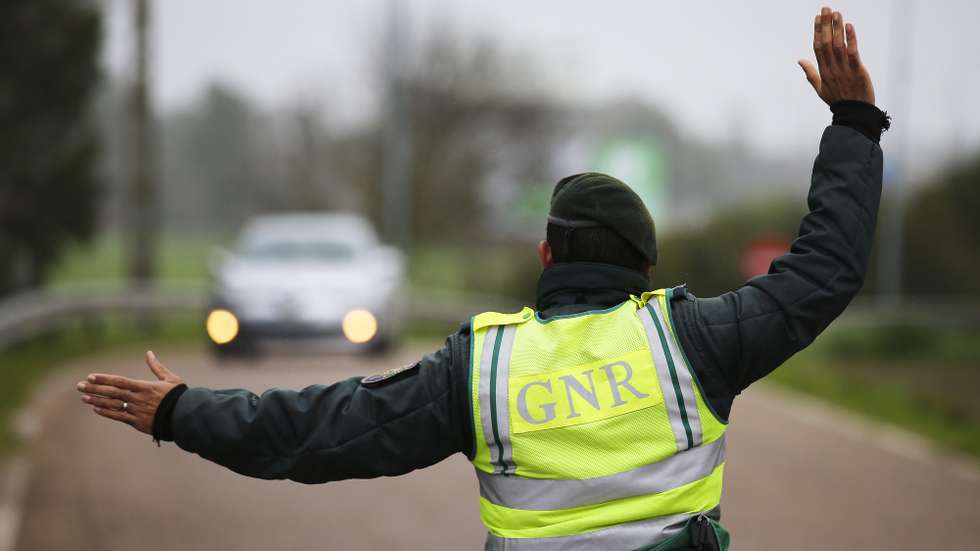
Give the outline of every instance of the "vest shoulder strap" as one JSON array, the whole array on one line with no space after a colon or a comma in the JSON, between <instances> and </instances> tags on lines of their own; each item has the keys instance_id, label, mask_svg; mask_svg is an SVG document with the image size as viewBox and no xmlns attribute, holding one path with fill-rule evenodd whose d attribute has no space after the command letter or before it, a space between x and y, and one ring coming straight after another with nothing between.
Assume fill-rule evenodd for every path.
<instances>
[{"instance_id":1,"label":"vest shoulder strap","mask_svg":"<svg viewBox=\"0 0 980 551\"><path fill-rule=\"evenodd\" d=\"M643 308L648 303L653 300L657 300L658 297L666 295L667 289L657 289L659 290L648 291L643 293L638 297L635 295L630 295L630 299L636 304L638 309Z\"/></svg>"},{"instance_id":2,"label":"vest shoulder strap","mask_svg":"<svg viewBox=\"0 0 980 551\"><path fill-rule=\"evenodd\" d=\"M532 319L535 313L533 309L529 307L524 307L520 312L514 313L509 313L487 312L476 315L472 321L472 331L474 332L486 327L492 326L513 325L522 324Z\"/></svg>"}]
</instances>

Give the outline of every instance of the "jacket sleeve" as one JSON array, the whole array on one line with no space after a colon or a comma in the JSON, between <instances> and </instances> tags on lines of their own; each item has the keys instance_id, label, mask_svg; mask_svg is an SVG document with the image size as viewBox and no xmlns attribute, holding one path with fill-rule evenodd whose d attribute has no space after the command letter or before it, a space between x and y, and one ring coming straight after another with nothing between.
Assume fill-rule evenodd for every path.
<instances>
[{"instance_id":1,"label":"jacket sleeve","mask_svg":"<svg viewBox=\"0 0 980 551\"><path fill-rule=\"evenodd\" d=\"M191 387L179 397L172 413L171 428L174 439L181 448L247 476L268 479L289 479L305 483L319 483L343 479L398 475L431 465L463 449L465 444L465 420L460 419L457 388L458 380L451 337L441 350L425 357L413 367L378 384L362 384L361 378L353 378L329 385L313 385L298 391L273 389L257 395L245 390L214 390Z\"/></svg>"},{"instance_id":2,"label":"jacket sleeve","mask_svg":"<svg viewBox=\"0 0 980 551\"><path fill-rule=\"evenodd\" d=\"M767 275L754 278L738 289L717 297L679 300L672 305L682 344L712 404L726 418L734 396L776 368L792 355L812 342L845 308L862 286L871 250L881 191L882 169L882 151L876 143L854 128L835 125L825 129L814 165L806 215L789 253L774 260Z\"/></svg>"}]
</instances>

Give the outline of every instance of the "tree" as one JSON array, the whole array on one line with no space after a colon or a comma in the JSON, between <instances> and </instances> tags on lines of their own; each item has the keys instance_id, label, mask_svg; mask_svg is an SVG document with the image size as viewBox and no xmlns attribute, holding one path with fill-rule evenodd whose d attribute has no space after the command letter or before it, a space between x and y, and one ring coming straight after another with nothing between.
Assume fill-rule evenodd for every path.
<instances>
[{"instance_id":1,"label":"tree","mask_svg":"<svg viewBox=\"0 0 980 551\"><path fill-rule=\"evenodd\" d=\"M410 204L413 239L425 242L470 242L488 237L489 211L516 187L543 180L549 167L554 136L559 124L561 110L552 106L554 102L541 88L526 60L509 57L487 39L467 43L443 27L421 42L416 59L403 68L401 79L411 150L411 162L403 178L411 190ZM381 118L332 141L326 151L332 176L354 189L364 191L363 209L383 228L381 207L384 113L379 113ZM380 57L373 61L379 75L386 65Z\"/></svg>"},{"instance_id":2,"label":"tree","mask_svg":"<svg viewBox=\"0 0 980 551\"><path fill-rule=\"evenodd\" d=\"M187 109L162 116L162 178L167 184L162 191L164 221L169 227L208 229L237 225L250 216L265 199L261 194L264 185L268 185L268 171L264 169L264 159L260 158L262 122L252 102L235 88L219 83L212 83Z\"/></svg>"},{"instance_id":3,"label":"tree","mask_svg":"<svg viewBox=\"0 0 980 551\"><path fill-rule=\"evenodd\" d=\"M89 116L89 103L99 78L97 63L102 32L100 15L92 4L75 0L5 0L0 6L0 129L0 236L0 295L41 284L50 268L70 241L89 239L94 229L101 185L96 171L100 141Z\"/></svg>"},{"instance_id":4,"label":"tree","mask_svg":"<svg viewBox=\"0 0 980 551\"><path fill-rule=\"evenodd\" d=\"M414 155L413 172L413 217L416 235L423 240L445 240L448 235L464 242L479 239L487 234L487 212L493 205L493 195L511 191L502 188L524 186L547 178L555 137L561 121L561 109L554 106L555 100L541 91L538 79L529 63L506 55L485 38L468 47L450 32L435 33L422 47L420 60L407 73L408 105Z\"/></svg>"},{"instance_id":5,"label":"tree","mask_svg":"<svg viewBox=\"0 0 980 551\"><path fill-rule=\"evenodd\" d=\"M284 110L265 111L242 91L226 83L213 82L188 106L178 111L164 113L160 116L162 131L162 173L166 186L162 191L164 220L167 227L188 230L223 230L236 227L254 215L269 212L305 210L310 211L330 209L357 210L357 193L332 172L338 154L317 102L300 99L292 101Z\"/></svg>"}]
</instances>

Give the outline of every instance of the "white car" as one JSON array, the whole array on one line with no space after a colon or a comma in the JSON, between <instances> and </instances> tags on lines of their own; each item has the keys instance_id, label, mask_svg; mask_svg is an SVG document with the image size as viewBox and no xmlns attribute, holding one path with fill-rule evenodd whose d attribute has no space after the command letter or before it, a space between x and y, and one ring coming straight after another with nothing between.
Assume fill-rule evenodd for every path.
<instances>
[{"instance_id":1,"label":"white car","mask_svg":"<svg viewBox=\"0 0 980 551\"><path fill-rule=\"evenodd\" d=\"M395 339L400 329L403 315L404 258L398 250L380 244L370 224L362 217L349 214L285 214L258 217L246 225L234 250L223 254L212 263L214 285L206 325L214 350L219 353L252 353L263 343L302 340L339 343L367 350L382 350Z\"/></svg>"}]
</instances>

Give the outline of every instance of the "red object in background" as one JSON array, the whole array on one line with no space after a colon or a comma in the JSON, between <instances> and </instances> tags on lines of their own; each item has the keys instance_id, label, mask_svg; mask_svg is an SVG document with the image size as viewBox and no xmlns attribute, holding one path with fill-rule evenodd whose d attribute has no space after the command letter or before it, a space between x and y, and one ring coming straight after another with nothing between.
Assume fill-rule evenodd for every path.
<instances>
[{"instance_id":1,"label":"red object in background","mask_svg":"<svg viewBox=\"0 0 980 551\"><path fill-rule=\"evenodd\" d=\"M742 255L740 262L741 275L747 279L767 273L771 263L775 258L789 252L790 242L780 236L768 235L753 240L748 243Z\"/></svg>"}]
</instances>

